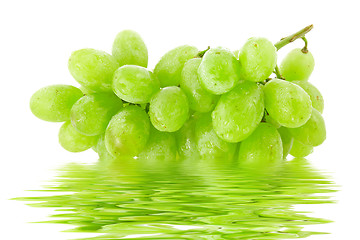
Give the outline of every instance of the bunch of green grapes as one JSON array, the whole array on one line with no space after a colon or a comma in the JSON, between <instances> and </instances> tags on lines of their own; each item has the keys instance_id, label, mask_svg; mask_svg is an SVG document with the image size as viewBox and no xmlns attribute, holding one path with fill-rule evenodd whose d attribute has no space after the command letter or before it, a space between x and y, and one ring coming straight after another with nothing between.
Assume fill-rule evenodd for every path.
<instances>
[{"instance_id":1,"label":"bunch of green grapes","mask_svg":"<svg viewBox=\"0 0 360 240\"><path fill-rule=\"evenodd\" d=\"M156 158L171 161L178 159L216 159L220 161L237 161L242 165L262 168L280 163L289 153L295 157L304 157L311 153L314 147L319 146L326 138L325 124L321 115L324 107L323 97L317 88L308 81L314 66L313 55L306 49L294 49L283 59L279 69L277 65L277 45L262 37L250 38L235 52L223 47L214 47L200 52L196 47L188 45L179 46L163 55L153 70L148 69L148 53L146 45L138 33L131 30L126 30L119 33L115 38L111 54L98 50L88 48L75 51L71 54L68 64L69 72L80 85L78 88L70 85L51 85L38 90L30 99L30 107L34 115L43 120L54 122L64 122L59 133L59 142L67 151L78 152L92 148L103 160L127 158L139 158L145 161ZM271 77L274 72L277 77Z\"/></svg>"}]
</instances>

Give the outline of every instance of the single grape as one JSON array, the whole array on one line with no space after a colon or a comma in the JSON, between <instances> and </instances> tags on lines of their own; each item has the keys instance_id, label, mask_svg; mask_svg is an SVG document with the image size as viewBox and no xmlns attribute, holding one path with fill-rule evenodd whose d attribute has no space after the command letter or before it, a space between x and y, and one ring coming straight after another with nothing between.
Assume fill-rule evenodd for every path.
<instances>
[{"instance_id":1,"label":"single grape","mask_svg":"<svg viewBox=\"0 0 360 240\"><path fill-rule=\"evenodd\" d=\"M294 157L305 157L312 153L313 151L313 146L309 146L304 144L299 141L296 140L296 138L293 142L292 149L291 147L290 154Z\"/></svg>"},{"instance_id":2,"label":"single grape","mask_svg":"<svg viewBox=\"0 0 360 240\"><path fill-rule=\"evenodd\" d=\"M148 51L146 46L143 40L140 35L136 32L131 30L124 30L117 34L112 47L112 54L119 64L120 66L127 65L136 65L141 66L146 68L148 64Z\"/></svg>"},{"instance_id":3,"label":"single grape","mask_svg":"<svg viewBox=\"0 0 360 240\"><path fill-rule=\"evenodd\" d=\"M297 140L306 145L313 146L318 146L322 144L325 140L326 138L326 129L324 120L322 117L320 112L313 108L312 111L311 118L303 125L301 127L289 129L290 132L293 137Z\"/></svg>"},{"instance_id":4,"label":"single grape","mask_svg":"<svg viewBox=\"0 0 360 240\"><path fill-rule=\"evenodd\" d=\"M312 106L321 113L323 112L324 106L324 101L323 97L320 92L314 85L307 81L295 81L291 82L294 83L298 85L306 91L310 97L310 98L312 102Z\"/></svg>"},{"instance_id":5,"label":"single grape","mask_svg":"<svg viewBox=\"0 0 360 240\"><path fill-rule=\"evenodd\" d=\"M99 160L103 162L106 161L111 161L115 159L108 151L106 148L105 141L105 134L101 134L98 138L96 145L92 148L97 152L99 156Z\"/></svg>"},{"instance_id":6,"label":"single grape","mask_svg":"<svg viewBox=\"0 0 360 240\"><path fill-rule=\"evenodd\" d=\"M145 68L139 66L129 65L125 65L116 70L114 74L112 88L116 95L120 98L128 102L138 104L148 103L152 95L153 95L160 89L160 85L158 80L153 74Z\"/></svg>"},{"instance_id":7,"label":"single grape","mask_svg":"<svg viewBox=\"0 0 360 240\"><path fill-rule=\"evenodd\" d=\"M254 37L249 39L248 39L240 51L238 58L241 64L241 79L249 81L258 82L262 81L268 78L272 73L276 65L277 57L276 49L270 41L265 38L258 38Z\"/></svg>"},{"instance_id":8,"label":"single grape","mask_svg":"<svg viewBox=\"0 0 360 240\"><path fill-rule=\"evenodd\" d=\"M219 97L208 92L202 87L198 78L198 69L201 62L201 58L194 58L187 61L184 66L182 72L180 86L188 98L190 110L191 109L198 112L208 112L213 110Z\"/></svg>"},{"instance_id":9,"label":"single grape","mask_svg":"<svg viewBox=\"0 0 360 240\"><path fill-rule=\"evenodd\" d=\"M83 96L75 103L71 109L71 122L74 127L81 133L85 135L92 136L98 135L104 133L109 122L113 115L114 115L119 111L122 106L122 101L115 94L111 93L94 93Z\"/></svg>"},{"instance_id":10,"label":"single grape","mask_svg":"<svg viewBox=\"0 0 360 240\"><path fill-rule=\"evenodd\" d=\"M68 63L68 67L71 74L77 82L87 89L94 91L112 91L111 87L113 74L119 65L114 57L107 53L103 51L88 48L76 51L72 53Z\"/></svg>"},{"instance_id":11,"label":"single grape","mask_svg":"<svg viewBox=\"0 0 360 240\"><path fill-rule=\"evenodd\" d=\"M75 87L68 85L50 85L52 86L43 87L33 94L30 100L30 108L33 114L37 117L43 120L53 122L62 122L66 121L70 119L70 112L71 108L75 102L83 96L83 94L81 90Z\"/></svg>"},{"instance_id":12,"label":"single grape","mask_svg":"<svg viewBox=\"0 0 360 240\"><path fill-rule=\"evenodd\" d=\"M150 137L146 146L144 150L139 154L139 158L140 160L144 159L149 160L161 160L172 161L176 160L177 149L175 135L174 137L174 133L162 132L161 132L157 130L153 127L151 127L150 133Z\"/></svg>"},{"instance_id":13,"label":"single grape","mask_svg":"<svg viewBox=\"0 0 360 240\"><path fill-rule=\"evenodd\" d=\"M265 85L264 89L265 103L265 107L271 118L283 126L290 128L294 128L299 127L306 123L309 118L310 118L312 110L312 105L310 97L302 88L295 84L291 83L287 81L277 79L273 79Z\"/></svg>"},{"instance_id":14,"label":"single grape","mask_svg":"<svg viewBox=\"0 0 360 240\"><path fill-rule=\"evenodd\" d=\"M195 127L198 116L192 116L179 130L175 132L176 139L177 145L177 150L181 159L198 159L199 157L199 153L197 149L195 137Z\"/></svg>"},{"instance_id":15,"label":"single grape","mask_svg":"<svg viewBox=\"0 0 360 240\"><path fill-rule=\"evenodd\" d=\"M173 132L179 130L183 125L189 116L189 107L187 98L184 92L178 87L174 86L170 86L162 89L151 98L149 110L149 114L151 122L156 129L160 131Z\"/></svg>"},{"instance_id":16,"label":"single grape","mask_svg":"<svg viewBox=\"0 0 360 240\"><path fill-rule=\"evenodd\" d=\"M293 138L288 129L284 127L281 127L277 129L281 137L283 146L283 158L286 158L287 156L290 152L290 150L293 144L294 139Z\"/></svg>"},{"instance_id":17,"label":"single grape","mask_svg":"<svg viewBox=\"0 0 360 240\"><path fill-rule=\"evenodd\" d=\"M267 111L265 111L263 119L263 121L271 124L275 127L278 128L282 127L281 126L279 123L272 118L271 117Z\"/></svg>"},{"instance_id":18,"label":"single grape","mask_svg":"<svg viewBox=\"0 0 360 240\"><path fill-rule=\"evenodd\" d=\"M264 112L264 98L262 88L253 82L243 81L234 88L234 89L227 93L222 95L212 114L212 125L217 135L222 139L229 142L239 142L245 139L255 130L262 119Z\"/></svg>"},{"instance_id":19,"label":"single grape","mask_svg":"<svg viewBox=\"0 0 360 240\"><path fill-rule=\"evenodd\" d=\"M272 125L268 123L260 123L256 129L248 138L241 142L239 153L239 162L241 165L258 166L264 167L270 164L275 165L281 162L283 158L283 147L281 137L276 128Z\"/></svg>"},{"instance_id":20,"label":"single grape","mask_svg":"<svg viewBox=\"0 0 360 240\"><path fill-rule=\"evenodd\" d=\"M315 63L312 54L308 51L307 53L303 53L301 49L300 48L296 48L289 52L285 57L282 62L280 66L280 71L282 75L285 79L289 81L298 80L308 80L314 68Z\"/></svg>"},{"instance_id":21,"label":"single grape","mask_svg":"<svg viewBox=\"0 0 360 240\"><path fill-rule=\"evenodd\" d=\"M198 69L198 75L201 85L209 92L218 95L223 94L229 91L234 88L236 84L240 79L240 65L235 57L232 52L227 49L220 47L216 47L218 48L213 48L207 51L204 56Z\"/></svg>"},{"instance_id":22,"label":"single grape","mask_svg":"<svg viewBox=\"0 0 360 240\"><path fill-rule=\"evenodd\" d=\"M105 140L106 148L111 155L115 157L132 156L130 157L137 156L145 147L149 138L150 130L150 123L149 118L145 111L139 107L133 105L122 108L110 121L105 133Z\"/></svg>"},{"instance_id":23,"label":"single grape","mask_svg":"<svg viewBox=\"0 0 360 240\"><path fill-rule=\"evenodd\" d=\"M227 160L231 160L233 158L236 148L237 144L233 143L227 142L218 137L213 128L212 123L211 115L206 113L199 117L196 123L195 130L195 135L196 145L199 152L201 158L207 159L208 158L215 158Z\"/></svg>"},{"instance_id":24,"label":"single grape","mask_svg":"<svg viewBox=\"0 0 360 240\"><path fill-rule=\"evenodd\" d=\"M86 150L90 148L96 144L98 136L88 136L84 135L79 132L72 126L70 121L67 121L61 126L58 137L59 138L59 142L64 149L71 152L81 152Z\"/></svg>"},{"instance_id":25,"label":"single grape","mask_svg":"<svg viewBox=\"0 0 360 240\"><path fill-rule=\"evenodd\" d=\"M187 45L183 45L171 50L164 55L156 65L154 70L154 74L156 75L160 82L160 87L173 86L178 86L180 82L181 78L181 73L184 65L186 61L190 59L195 57L198 53L198 49L195 47Z\"/></svg>"}]
</instances>

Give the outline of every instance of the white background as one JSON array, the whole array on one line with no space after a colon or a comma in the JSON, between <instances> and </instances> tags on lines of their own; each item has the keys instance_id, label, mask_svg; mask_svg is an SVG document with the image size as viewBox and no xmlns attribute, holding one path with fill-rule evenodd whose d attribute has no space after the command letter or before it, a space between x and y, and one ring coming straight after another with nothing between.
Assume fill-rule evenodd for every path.
<instances>
[{"instance_id":1,"label":"white background","mask_svg":"<svg viewBox=\"0 0 360 240\"><path fill-rule=\"evenodd\" d=\"M1 164L0 169L1 199L1 239L14 240L22 239L57 240L80 237L76 234L60 233L69 226L45 224L30 224L26 222L44 220L49 213L49 209L30 208L21 202L9 201L8 198L30 195L23 190L37 189L46 181L52 179L57 168L68 162L88 162L97 160L97 156L91 151L77 154L65 152L57 142L57 132L60 124L45 122L35 118L29 110L29 99L36 90L43 86L60 83L77 85L67 70L67 61L72 51L87 47L104 50L110 53L113 39L118 32L125 29L134 29L140 33L148 46L149 54L149 68L153 68L159 58L167 51L179 45L190 44L204 50L207 46L223 46L234 50L240 48L246 39L253 36L264 36L274 42L310 24L315 26L312 32L308 34L309 48L316 60L316 65L310 81L320 89L325 99L324 117L328 128L327 141L314 152L309 158L317 168L331 172L337 184L341 185L341 191L336 196L339 204L316 206L314 216L333 219L335 223L311 228L320 231L330 231L332 235L311 237L307 239L320 240L359 239L358 228L359 203L358 192L359 177L360 121L359 107L360 81L359 8L356 1L225 1L105 1L77 0L67 1L19 1L13 0L0 2L0 114ZM280 50L279 59L292 48L301 47L303 43L299 41Z\"/></svg>"}]
</instances>

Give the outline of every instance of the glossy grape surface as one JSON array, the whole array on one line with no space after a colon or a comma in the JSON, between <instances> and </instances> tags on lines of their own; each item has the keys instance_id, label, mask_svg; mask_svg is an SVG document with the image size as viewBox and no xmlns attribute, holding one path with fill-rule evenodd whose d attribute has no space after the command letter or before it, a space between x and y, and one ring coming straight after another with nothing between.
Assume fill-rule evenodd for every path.
<instances>
[{"instance_id":1,"label":"glossy grape surface","mask_svg":"<svg viewBox=\"0 0 360 240\"><path fill-rule=\"evenodd\" d=\"M229 142L239 142L247 138L256 128L262 119L264 112L264 98L262 89L255 83L247 81L243 81L234 88L234 89L227 93L222 95L212 114L212 124L217 135L222 139Z\"/></svg>"},{"instance_id":2,"label":"glossy grape surface","mask_svg":"<svg viewBox=\"0 0 360 240\"><path fill-rule=\"evenodd\" d=\"M119 65L115 58L111 55L103 51L87 48L73 52L68 62L68 68L70 72L74 79L84 87L90 90L95 91L112 91L111 87L113 74Z\"/></svg>"},{"instance_id":3,"label":"glossy grape surface","mask_svg":"<svg viewBox=\"0 0 360 240\"><path fill-rule=\"evenodd\" d=\"M112 88L116 95L120 98L128 102L138 104L148 103L153 95L160 89L160 85L158 80L153 74L153 73L144 68L139 66L129 65L125 65L116 70L114 74Z\"/></svg>"},{"instance_id":4,"label":"glossy grape surface","mask_svg":"<svg viewBox=\"0 0 360 240\"><path fill-rule=\"evenodd\" d=\"M179 155L182 159L198 159L199 155L199 153L197 149L195 135L195 130L196 122L198 117L197 116L193 116L184 124L182 128L175 132L176 140L177 144L177 148Z\"/></svg>"},{"instance_id":5,"label":"glossy grape surface","mask_svg":"<svg viewBox=\"0 0 360 240\"><path fill-rule=\"evenodd\" d=\"M284 127L281 127L277 129L281 137L283 146L283 159L284 157L285 159L290 152L291 147L292 149L293 141L294 141L292 135L291 135L289 130L288 129Z\"/></svg>"},{"instance_id":6,"label":"glossy grape surface","mask_svg":"<svg viewBox=\"0 0 360 240\"><path fill-rule=\"evenodd\" d=\"M292 147L290 151L290 154L295 157L305 157L312 153L313 151L313 146L310 146L306 145L295 139L293 143Z\"/></svg>"},{"instance_id":7,"label":"glossy grape surface","mask_svg":"<svg viewBox=\"0 0 360 240\"><path fill-rule=\"evenodd\" d=\"M289 81L298 80L308 80L314 68L315 64L314 58L313 57L309 50L307 53L303 53L300 48L296 48L289 52L283 60L280 66L280 71L282 75L285 79Z\"/></svg>"},{"instance_id":8,"label":"glossy grape surface","mask_svg":"<svg viewBox=\"0 0 360 240\"><path fill-rule=\"evenodd\" d=\"M70 85L62 85L53 85L41 88L33 94L30 100L30 108L33 114L37 117L43 120L53 122L62 122L70 120L70 111L74 103L84 95L81 90L77 88Z\"/></svg>"},{"instance_id":9,"label":"glossy grape surface","mask_svg":"<svg viewBox=\"0 0 360 240\"><path fill-rule=\"evenodd\" d=\"M323 112L324 106L324 100L322 95L320 92L314 85L307 81L294 81L292 82L298 85L306 91L310 97L312 104L313 107L321 113Z\"/></svg>"}]
</instances>

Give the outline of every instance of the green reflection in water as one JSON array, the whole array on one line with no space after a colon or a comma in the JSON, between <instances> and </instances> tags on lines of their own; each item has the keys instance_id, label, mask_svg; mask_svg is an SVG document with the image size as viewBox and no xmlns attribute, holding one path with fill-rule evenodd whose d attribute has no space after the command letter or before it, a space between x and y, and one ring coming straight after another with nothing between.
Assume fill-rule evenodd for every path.
<instances>
[{"instance_id":1,"label":"green reflection in water","mask_svg":"<svg viewBox=\"0 0 360 240\"><path fill-rule=\"evenodd\" d=\"M131 239L285 239L300 238L323 233L303 231L305 225L328 223L328 220L306 216L305 213L298 212L293 209L294 204L316 204L333 202L329 196L334 186L332 182L311 167L307 160L300 158L285 162L280 168L266 172L252 169L239 169L235 163L216 161L179 161L175 162L134 160L117 162L100 162L96 165L69 164L61 170L60 176L51 186L47 186L45 191L57 194L50 196L17 198L17 200L33 201L30 206L56 208L59 213L51 216L55 219L45 222L70 224L77 227L70 231L102 233L95 237L85 239L118 239L135 234L152 234L148 236L138 236ZM185 229L181 226L193 227Z\"/></svg>"}]
</instances>

